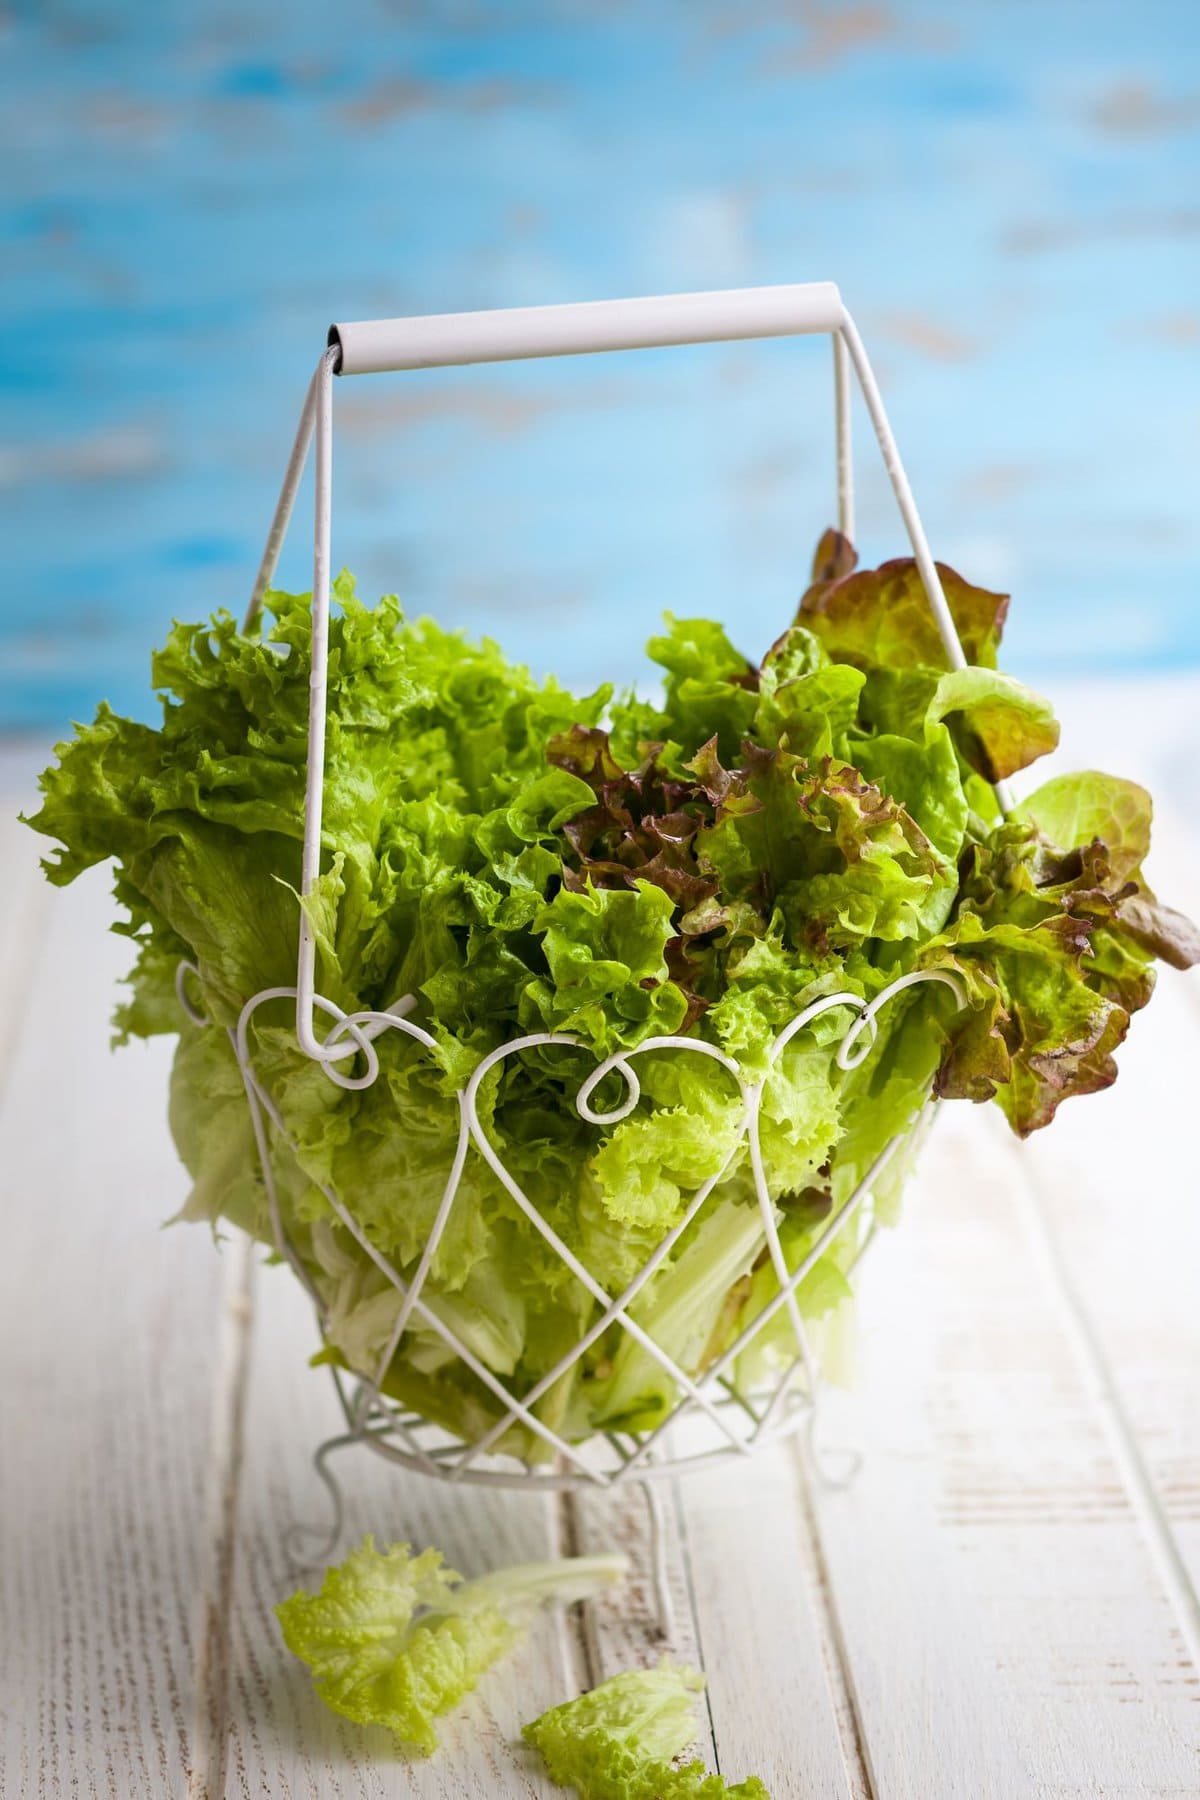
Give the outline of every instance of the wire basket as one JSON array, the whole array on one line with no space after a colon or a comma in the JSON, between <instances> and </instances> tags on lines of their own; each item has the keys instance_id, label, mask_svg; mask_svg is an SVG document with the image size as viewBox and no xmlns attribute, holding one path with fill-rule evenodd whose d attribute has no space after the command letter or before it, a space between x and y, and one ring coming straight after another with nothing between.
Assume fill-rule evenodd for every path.
<instances>
[{"instance_id":1,"label":"wire basket","mask_svg":"<svg viewBox=\"0 0 1200 1800\"><path fill-rule=\"evenodd\" d=\"M730 1054L696 1036L654 1037L597 1063L572 1098L580 1119L601 1129L632 1115L641 1097L637 1059L651 1052L710 1058L724 1069L740 1097L740 1122L725 1161L693 1192L682 1216L617 1296L588 1270L506 1167L481 1122L477 1102L481 1083L499 1065L528 1052L581 1045L566 1033L539 1033L513 1039L490 1052L456 1096L457 1144L436 1215L414 1271L406 1278L374 1243L355 1211L354 1197L320 1184L332 1213L395 1291L399 1305L375 1369L333 1373L346 1429L320 1447L315 1460L335 1504L334 1542L340 1530L340 1492L327 1467L332 1452L355 1442L402 1466L444 1482L546 1490L607 1489L632 1480L644 1484L652 1527L661 1626L670 1635L661 1512L654 1485L664 1477L747 1456L814 1420L821 1375L797 1292L819 1258L837 1241L845 1270L853 1267L874 1235L867 1201L888 1170L893 1178L935 1110L927 1101L913 1128L891 1139L825 1224L801 1262L789 1269L759 1140L764 1078L752 1079ZM967 664L861 338L833 283L815 284L334 325L310 384L244 625L255 626L281 549L308 454L315 439L315 497L311 672L301 892L312 893L320 868L329 635L333 377L677 344L829 333L833 342L838 520L843 535L854 537L849 371L857 377L950 667ZM427 1281L471 1156L481 1158L514 1205L595 1302L596 1315L575 1344L525 1392L514 1393L429 1303ZM632 1309L734 1163L745 1157L778 1290L724 1350L702 1370L689 1370L663 1351ZM379 1038L393 1032L431 1051L435 1040L408 1016L416 1001L406 994L385 1009L346 1013L315 988L316 940L306 911L301 916L296 986L268 988L248 999L230 1036L244 1083L276 1247L312 1295L323 1331L322 1300L283 1227L270 1150L271 1133L288 1142L284 1117L252 1059L251 1028L257 1008L271 1001L294 1001L296 1045L341 1089L369 1088L380 1074ZM550 1423L538 1404L606 1332L629 1336L666 1378L676 1399L664 1417L647 1430L610 1430L576 1443ZM498 1410L494 1423L472 1442L408 1411L383 1392L386 1372L407 1330L416 1325L435 1334L487 1390ZM926 981L943 985L964 1003L958 981L941 971L902 975L868 1003L851 992L828 993L796 1014L774 1040L768 1059L773 1068L794 1036L826 1013L844 1026L835 1060L841 1070L854 1070L872 1053L880 1012L901 992ZM781 1317L788 1343L782 1366L763 1387L747 1392L733 1374L738 1359ZM188 992L192 966L182 963L176 981L181 1007L196 1024L207 1023ZM610 1077L620 1089L614 1105L597 1106L597 1092ZM512 1433L521 1432L532 1453L511 1454Z\"/></svg>"}]
</instances>

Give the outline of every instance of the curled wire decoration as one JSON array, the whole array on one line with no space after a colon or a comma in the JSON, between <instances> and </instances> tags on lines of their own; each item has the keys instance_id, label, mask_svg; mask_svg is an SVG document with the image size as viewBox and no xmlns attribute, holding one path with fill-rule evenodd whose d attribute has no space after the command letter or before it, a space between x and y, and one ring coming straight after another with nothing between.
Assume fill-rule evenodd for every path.
<instances>
[{"instance_id":1,"label":"curled wire decoration","mask_svg":"<svg viewBox=\"0 0 1200 1800\"><path fill-rule=\"evenodd\" d=\"M759 1136L765 1084L796 1035L827 1013L847 1012L834 1060L849 1072L861 1065L878 1037L878 1015L896 996L921 984L941 985L963 1006L967 997L957 976L931 969L898 977L869 1001L846 990L821 996L799 1011L775 1037L766 1059L766 1075L752 1079L733 1056L701 1038L659 1035L606 1057L581 1082L572 1100L579 1118L602 1129L628 1119L642 1098L637 1059L662 1052L705 1057L727 1071L741 1104L728 1148L630 1282L614 1297L571 1250L505 1164L480 1119L478 1096L488 1076L527 1051L586 1048L569 1033L545 1032L516 1037L484 1056L452 1102L459 1114L456 1145L436 1214L414 1270L407 1278L372 1239L345 1198L326 1182L316 1183L340 1223L398 1296L396 1314L373 1369L333 1374L347 1429L321 1447L320 1478L335 1492L326 1459L336 1448L360 1442L390 1460L449 1483L563 1489L608 1488L629 1478L644 1482L751 1453L805 1425L811 1435L821 1375L798 1297L801 1284L834 1242L847 1234L883 1173L913 1132L891 1138L794 1267L788 1266ZM595 1316L575 1344L519 1396L465 1344L426 1289L471 1154L480 1157L529 1223L597 1303ZM777 1289L706 1369L690 1372L662 1349L631 1309L744 1151ZM539 1417L538 1403L614 1325L635 1341L671 1384L676 1402L656 1425L641 1432L611 1431L573 1443ZM455 1438L386 1397L384 1386L389 1367L412 1323L434 1332L488 1391L500 1411L474 1442ZM279 1107L253 1060L251 1032L256 1013L270 1002L296 1003L297 988L277 986L252 996L228 1035L244 1084L275 1247L311 1295L323 1335L329 1322L319 1289L284 1228L271 1151L271 1131L294 1156L298 1150ZM353 1090L368 1088L381 1072L376 1039L392 1030L427 1051L437 1048L431 1035L407 1016L416 1001L408 994L385 1009L348 1012L317 993L313 1008L332 1022L313 1059L333 1086ZM784 1310L792 1348L765 1392L744 1393L735 1375L738 1359ZM551 1461L521 1461L501 1441L519 1426L538 1439ZM186 962L177 970L177 991L185 1013L198 1027L207 1023L190 990L199 976ZM611 1106L596 1105L596 1093L610 1075L624 1084ZM358 1075L339 1067L352 1057L364 1064ZM870 1232L852 1251L851 1269L865 1249ZM676 1443L685 1421L689 1443Z\"/></svg>"},{"instance_id":2,"label":"curled wire decoration","mask_svg":"<svg viewBox=\"0 0 1200 1800\"><path fill-rule=\"evenodd\" d=\"M201 1027L208 1023L207 1015L193 1002L189 993L189 976L193 982L199 982L199 971L196 965L188 960L180 960L176 967L174 983L176 997L181 1009L192 1024Z\"/></svg>"}]
</instances>

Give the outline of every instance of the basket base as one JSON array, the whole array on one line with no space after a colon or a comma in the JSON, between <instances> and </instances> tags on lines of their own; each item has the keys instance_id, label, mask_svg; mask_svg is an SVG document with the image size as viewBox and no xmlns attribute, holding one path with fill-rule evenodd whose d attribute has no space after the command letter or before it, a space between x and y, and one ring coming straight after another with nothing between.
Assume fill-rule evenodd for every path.
<instances>
[{"instance_id":1,"label":"basket base","mask_svg":"<svg viewBox=\"0 0 1200 1800\"><path fill-rule=\"evenodd\" d=\"M359 1445L399 1466L451 1485L477 1485L514 1491L576 1493L633 1484L640 1487L646 1506L658 1635L666 1647L674 1643L675 1615L667 1568L667 1542L662 1490L664 1480L737 1459L746 1460L766 1447L804 1431L810 1462L823 1485L843 1488L853 1480L862 1461L858 1451L822 1452L816 1442L817 1407L801 1390L776 1389L760 1413L750 1401L730 1392L723 1404L740 1409L751 1428L743 1435L715 1446L696 1442L700 1434L687 1428L702 1425L711 1437L707 1421L685 1421L675 1427L676 1438L692 1437L666 1453L660 1442L612 1432L598 1440L606 1450L592 1453L595 1466L543 1468L500 1455L466 1462L472 1447L415 1416L400 1416L381 1403L375 1389L363 1381L350 1392L342 1374L332 1371L348 1429L322 1442L314 1454L314 1466L331 1502L332 1520L327 1527L295 1523L284 1540L289 1557L299 1571L318 1567L335 1555L343 1533L345 1508L341 1485L329 1464L336 1452Z\"/></svg>"}]
</instances>

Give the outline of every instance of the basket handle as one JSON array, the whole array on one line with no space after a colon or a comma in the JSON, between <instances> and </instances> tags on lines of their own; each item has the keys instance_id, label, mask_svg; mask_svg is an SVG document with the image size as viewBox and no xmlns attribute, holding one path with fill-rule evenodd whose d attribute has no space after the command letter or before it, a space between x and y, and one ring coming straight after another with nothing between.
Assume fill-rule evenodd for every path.
<instances>
[{"instance_id":1,"label":"basket handle","mask_svg":"<svg viewBox=\"0 0 1200 1800\"><path fill-rule=\"evenodd\" d=\"M341 351L336 373L352 375L620 350L839 331L844 310L836 284L816 283L657 296L586 303L355 322L330 326L328 343Z\"/></svg>"},{"instance_id":2,"label":"basket handle","mask_svg":"<svg viewBox=\"0 0 1200 1800\"><path fill-rule=\"evenodd\" d=\"M939 634L952 669L967 664L864 345L835 283L821 282L553 306L345 323L330 327L329 342L312 377L245 620L245 630L254 626L280 554L310 445L315 437L314 555L309 723L301 894L313 892L320 866L329 620L332 471L332 382L334 374L351 375L682 344L831 333L834 349L839 525L846 537L854 536L848 368L853 365ZM345 1057L344 1041L327 1055L315 1034L315 939L306 914L301 916L297 978L297 1038L306 1055L325 1062ZM1000 804L1007 810L1009 797L998 785Z\"/></svg>"}]
</instances>

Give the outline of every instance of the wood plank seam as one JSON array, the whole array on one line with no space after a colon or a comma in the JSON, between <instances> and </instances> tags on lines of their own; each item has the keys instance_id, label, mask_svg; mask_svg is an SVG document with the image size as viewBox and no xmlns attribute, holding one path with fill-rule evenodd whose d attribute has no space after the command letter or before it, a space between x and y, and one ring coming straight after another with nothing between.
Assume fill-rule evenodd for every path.
<instances>
[{"instance_id":1,"label":"wood plank seam","mask_svg":"<svg viewBox=\"0 0 1200 1800\"><path fill-rule=\"evenodd\" d=\"M705 1669L706 1663L699 1608L697 1603L693 1561L686 1512L683 1502L680 1479L675 1477L670 1480L670 1500L676 1523L680 1554L688 1603L691 1614L701 1670ZM713 1712L711 1688L706 1680L703 1697L713 1749L714 1764L717 1774L721 1773L721 1748Z\"/></svg>"},{"instance_id":2,"label":"wood plank seam","mask_svg":"<svg viewBox=\"0 0 1200 1800\"><path fill-rule=\"evenodd\" d=\"M238 1498L243 1460L246 1408L253 1343L255 1259L253 1242L240 1234L227 1245L221 1327L213 1394L204 1521L207 1570L202 1589L192 1684L195 1761L188 1780L188 1800L222 1800L228 1720L228 1690Z\"/></svg>"},{"instance_id":3,"label":"wood plank seam","mask_svg":"<svg viewBox=\"0 0 1200 1800\"><path fill-rule=\"evenodd\" d=\"M559 1618L560 1639L565 1665L580 1692L589 1690L601 1680L601 1656L595 1630L595 1613L592 1606L583 1603L561 1611ZM576 1497L568 1490L554 1497L551 1554L564 1557L579 1555L582 1551L582 1541Z\"/></svg>"},{"instance_id":4,"label":"wood plank seam","mask_svg":"<svg viewBox=\"0 0 1200 1800\"><path fill-rule=\"evenodd\" d=\"M804 1440L797 1438L788 1447L796 1469L799 1504L797 1522L810 1574L808 1585L848 1786L853 1800L876 1800L878 1790L871 1764L860 1704L855 1691L852 1661L836 1603L834 1585L822 1538L811 1485L821 1479L804 1447Z\"/></svg>"},{"instance_id":5,"label":"wood plank seam","mask_svg":"<svg viewBox=\"0 0 1200 1800\"><path fill-rule=\"evenodd\" d=\"M640 1483L625 1482L607 1490L583 1490L571 1495L572 1545L587 1555L618 1550L626 1555L630 1567L621 1587L597 1597L584 1611L587 1652L593 1684L625 1670L653 1667L665 1652L677 1663L703 1666L694 1594L688 1585L675 1510L668 1504L663 1514L665 1563L675 1617L675 1639L668 1645L659 1636L651 1534L644 1491ZM711 1767L716 1762L709 1716L700 1710L695 1755Z\"/></svg>"},{"instance_id":6,"label":"wood plank seam","mask_svg":"<svg viewBox=\"0 0 1200 1800\"><path fill-rule=\"evenodd\" d=\"M1200 1674L1200 1602L1168 1517L1126 1411L1119 1387L1089 1312L1070 1271L1039 1172L1027 1159L1010 1152L1021 1173L1015 1185L1024 1225L1036 1262L1062 1313L1065 1334L1102 1420L1116 1469L1174 1615L1183 1643L1196 1671Z\"/></svg>"}]
</instances>

